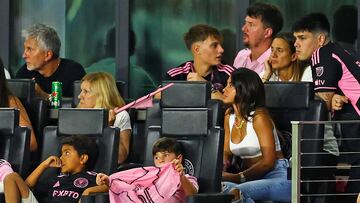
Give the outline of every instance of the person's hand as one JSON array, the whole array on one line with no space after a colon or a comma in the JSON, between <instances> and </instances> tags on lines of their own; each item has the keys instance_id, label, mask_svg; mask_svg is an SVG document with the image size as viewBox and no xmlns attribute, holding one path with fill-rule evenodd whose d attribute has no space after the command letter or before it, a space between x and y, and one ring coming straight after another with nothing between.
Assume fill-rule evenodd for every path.
<instances>
[{"instance_id":1,"label":"person's hand","mask_svg":"<svg viewBox=\"0 0 360 203\"><path fill-rule=\"evenodd\" d=\"M204 78L197 73L193 72L189 72L191 73L188 73L187 77L187 81L206 81Z\"/></svg>"},{"instance_id":2,"label":"person's hand","mask_svg":"<svg viewBox=\"0 0 360 203\"><path fill-rule=\"evenodd\" d=\"M222 174L222 180L224 181L228 181L236 183L240 183L240 179L239 174L235 174L223 171Z\"/></svg>"},{"instance_id":3,"label":"person's hand","mask_svg":"<svg viewBox=\"0 0 360 203\"><path fill-rule=\"evenodd\" d=\"M109 186L109 176L105 174L101 173L98 173L96 177L96 181L97 185L104 185Z\"/></svg>"},{"instance_id":4,"label":"person's hand","mask_svg":"<svg viewBox=\"0 0 360 203\"><path fill-rule=\"evenodd\" d=\"M266 60L264 63L265 67L264 71L265 70L264 74L261 79L264 81L262 82L268 81L273 73L273 71L272 67L270 63L270 59Z\"/></svg>"},{"instance_id":5,"label":"person's hand","mask_svg":"<svg viewBox=\"0 0 360 203\"><path fill-rule=\"evenodd\" d=\"M109 115L108 120L109 124L111 127L114 123L116 118L116 114L114 110L112 109L109 110L109 114L108 117Z\"/></svg>"},{"instance_id":6,"label":"person's hand","mask_svg":"<svg viewBox=\"0 0 360 203\"><path fill-rule=\"evenodd\" d=\"M180 176L184 175L185 174L183 165L182 164L180 160L178 159L174 159L172 162L176 171L180 174Z\"/></svg>"},{"instance_id":7,"label":"person's hand","mask_svg":"<svg viewBox=\"0 0 360 203\"><path fill-rule=\"evenodd\" d=\"M35 81L35 94L45 100L49 100L48 99L50 95L50 94L47 93L36 83L35 78L33 78L31 79Z\"/></svg>"},{"instance_id":8,"label":"person's hand","mask_svg":"<svg viewBox=\"0 0 360 203\"><path fill-rule=\"evenodd\" d=\"M44 161L41 163L44 164L47 168L51 167L56 168L60 168L62 165L60 158L56 156L51 156L49 157Z\"/></svg>"},{"instance_id":9,"label":"person's hand","mask_svg":"<svg viewBox=\"0 0 360 203\"><path fill-rule=\"evenodd\" d=\"M223 180L232 175L233 174L225 171L223 171L222 174L222 178Z\"/></svg>"},{"instance_id":10,"label":"person's hand","mask_svg":"<svg viewBox=\"0 0 360 203\"><path fill-rule=\"evenodd\" d=\"M331 107L332 111L337 111L342 109L344 103L348 103L348 98L345 96L340 95L336 94L334 94L333 98L332 96Z\"/></svg>"},{"instance_id":11,"label":"person's hand","mask_svg":"<svg viewBox=\"0 0 360 203\"><path fill-rule=\"evenodd\" d=\"M84 190L82 194L82 196L86 196L90 195L90 191L89 188L88 188ZM81 203L80 199L81 201L81 198L80 198L79 202Z\"/></svg>"}]
</instances>

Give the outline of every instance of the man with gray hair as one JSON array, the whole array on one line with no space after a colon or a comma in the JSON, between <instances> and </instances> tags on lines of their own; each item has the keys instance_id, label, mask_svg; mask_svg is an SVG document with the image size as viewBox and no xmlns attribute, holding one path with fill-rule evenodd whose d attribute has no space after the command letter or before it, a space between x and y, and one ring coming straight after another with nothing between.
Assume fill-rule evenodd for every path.
<instances>
[{"instance_id":1,"label":"man with gray hair","mask_svg":"<svg viewBox=\"0 0 360 203\"><path fill-rule=\"evenodd\" d=\"M73 82L76 80L81 80L85 73L84 68L77 62L59 57L61 43L57 33L53 28L42 24L36 24L22 31L22 35L25 39L23 57L26 63L20 68L15 77L18 78L27 78L35 80L36 84L35 90L37 95L44 99L49 99L51 92L52 81L58 81L62 82L62 95L66 97L73 97Z\"/></svg>"}]
</instances>

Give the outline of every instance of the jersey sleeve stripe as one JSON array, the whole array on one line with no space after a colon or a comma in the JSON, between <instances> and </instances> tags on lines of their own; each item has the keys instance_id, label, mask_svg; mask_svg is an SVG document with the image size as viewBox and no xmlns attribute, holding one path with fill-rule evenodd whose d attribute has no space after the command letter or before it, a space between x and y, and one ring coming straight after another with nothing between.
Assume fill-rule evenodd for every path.
<instances>
[{"instance_id":1,"label":"jersey sleeve stripe","mask_svg":"<svg viewBox=\"0 0 360 203\"><path fill-rule=\"evenodd\" d=\"M190 70L192 65L191 62L186 62L184 66L177 67L169 70L167 73L170 77L173 77L179 74L184 73L189 73Z\"/></svg>"},{"instance_id":2,"label":"jersey sleeve stripe","mask_svg":"<svg viewBox=\"0 0 360 203\"><path fill-rule=\"evenodd\" d=\"M336 87L315 87L314 90L335 90L338 88Z\"/></svg>"}]
</instances>

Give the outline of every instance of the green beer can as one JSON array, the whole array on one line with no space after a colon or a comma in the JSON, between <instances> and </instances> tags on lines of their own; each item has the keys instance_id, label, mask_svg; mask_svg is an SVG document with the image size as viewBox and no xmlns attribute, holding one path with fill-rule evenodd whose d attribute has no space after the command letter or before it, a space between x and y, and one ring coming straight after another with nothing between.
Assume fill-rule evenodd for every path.
<instances>
[{"instance_id":1,"label":"green beer can","mask_svg":"<svg viewBox=\"0 0 360 203\"><path fill-rule=\"evenodd\" d=\"M62 91L62 83L58 81L54 81L52 82L52 86L51 103L51 108L56 109L60 108L61 107Z\"/></svg>"}]
</instances>

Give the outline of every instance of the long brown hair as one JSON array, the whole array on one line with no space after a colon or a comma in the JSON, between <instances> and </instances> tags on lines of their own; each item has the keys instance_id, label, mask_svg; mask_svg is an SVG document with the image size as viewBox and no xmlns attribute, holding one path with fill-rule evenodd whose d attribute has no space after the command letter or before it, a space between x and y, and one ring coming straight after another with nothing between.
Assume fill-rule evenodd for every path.
<instances>
[{"instance_id":1,"label":"long brown hair","mask_svg":"<svg viewBox=\"0 0 360 203\"><path fill-rule=\"evenodd\" d=\"M295 38L292 33L288 32L284 32L277 34L274 39L278 38L284 40L288 45L292 55L296 53L296 49L294 45L296 39ZM295 82L301 81L302 76L305 68L303 62L302 64L299 60L295 60L292 65L293 71L292 80Z\"/></svg>"}]
</instances>

